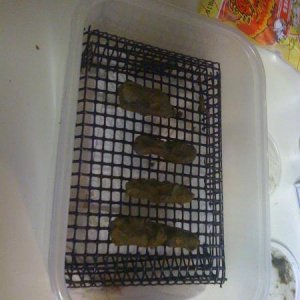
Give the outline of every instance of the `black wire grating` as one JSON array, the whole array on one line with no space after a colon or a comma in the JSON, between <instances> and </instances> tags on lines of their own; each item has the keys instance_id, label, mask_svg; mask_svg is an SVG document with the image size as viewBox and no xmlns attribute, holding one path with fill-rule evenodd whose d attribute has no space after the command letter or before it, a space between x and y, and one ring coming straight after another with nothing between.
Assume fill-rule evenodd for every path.
<instances>
[{"instance_id":1,"label":"black wire grating","mask_svg":"<svg viewBox=\"0 0 300 300\"><path fill-rule=\"evenodd\" d=\"M65 276L68 287L80 287L122 285L192 284L222 284L225 280L224 240L223 231L221 128L221 76L219 63L212 62L179 54L122 38L95 30L88 29L84 34L84 38L74 146L71 190L65 265ZM198 234L201 244L199 248L191 252L184 249L166 247L148 248L133 246L116 246L111 242L108 231L109 222L118 215L124 215L145 217L154 221L189 230ZM151 88L157 88L170 95L171 103L177 108L178 116L172 120L151 116L144 117L138 114L123 110L117 105L117 87L128 79ZM174 204L153 204L141 200L125 199L124 194L126 182L132 178L152 178L184 184L189 187L195 196L192 203L182 206ZM144 157L135 154L132 149L133 140L141 133L151 134L164 139L178 139L187 141L193 144L197 150L198 157L192 164L187 165L168 163L156 156ZM200 97L204 99L206 113L199 114Z\"/></svg>"}]
</instances>

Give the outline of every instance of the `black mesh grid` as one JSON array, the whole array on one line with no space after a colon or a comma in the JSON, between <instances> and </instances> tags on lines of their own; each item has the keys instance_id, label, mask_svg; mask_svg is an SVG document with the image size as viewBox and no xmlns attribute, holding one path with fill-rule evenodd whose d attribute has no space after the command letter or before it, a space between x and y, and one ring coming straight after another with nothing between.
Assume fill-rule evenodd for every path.
<instances>
[{"instance_id":1,"label":"black mesh grid","mask_svg":"<svg viewBox=\"0 0 300 300\"><path fill-rule=\"evenodd\" d=\"M72 178L65 266L65 276L68 287L80 287L122 285L193 284L222 284L225 280L224 242L223 231L221 128L221 76L219 64L146 45L95 30L88 29L84 34L84 38L74 148ZM201 244L199 248L191 252L184 249L166 247L148 248L129 246L116 247L111 241L108 230L109 222L119 215L125 215L146 217L154 221L189 230L198 234ZM117 87L127 79L151 88L158 88L170 95L171 103L177 108L178 116L172 119L166 119L150 116L144 116L118 108ZM195 196L192 202L183 206L172 204L154 204L139 200L126 199L124 195L125 184L131 178L152 178L184 184L189 187ZM197 149L198 157L192 164L186 165L168 163L156 156L142 157L133 152L132 145L135 138L141 133L152 134L163 139L180 139L192 143ZM205 105L205 113L199 114L199 98L203 98Z\"/></svg>"}]
</instances>

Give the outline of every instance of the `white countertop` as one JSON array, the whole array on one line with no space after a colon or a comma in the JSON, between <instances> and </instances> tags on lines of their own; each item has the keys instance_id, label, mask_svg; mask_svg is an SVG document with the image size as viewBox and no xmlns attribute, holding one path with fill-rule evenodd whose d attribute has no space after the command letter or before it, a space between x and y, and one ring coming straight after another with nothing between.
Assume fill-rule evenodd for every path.
<instances>
[{"instance_id":1,"label":"white countertop","mask_svg":"<svg viewBox=\"0 0 300 300\"><path fill-rule=\"evenodd\" d=\"M78 1L67 0L63 1L33 1L15 2L6 0L2 3L1 16L3 40L1 44L1 70L6 70L0 73L1 83L0 135L2 143L0 149L0 229L1 238L7 242L0 244L0 269L7 272L1 272L0 291L6 293L5 299L19 299L16 293L21 293L24 299L47 299L36 292L39 286L46 294L50 293L46 272L49 243L49 237L57 140L59 129L60 111L69 38L71 15ZM300 125L300 75L270 52L260 50L266 73L267 85L268 120L269 131L279 149L282 166L282 174L279 186L271 198L271 238L281 241L292 251L300 264L300 212L293 183L300 179L300 154L299 147ZM25 274L40 274L39 281ZM23 286L24 290L15 288ZM195 5L189 2L192 9ZM28 285L22 284L27 281ZM183 6L183 1L179 1Z\"/></svg>"}]
</instances>

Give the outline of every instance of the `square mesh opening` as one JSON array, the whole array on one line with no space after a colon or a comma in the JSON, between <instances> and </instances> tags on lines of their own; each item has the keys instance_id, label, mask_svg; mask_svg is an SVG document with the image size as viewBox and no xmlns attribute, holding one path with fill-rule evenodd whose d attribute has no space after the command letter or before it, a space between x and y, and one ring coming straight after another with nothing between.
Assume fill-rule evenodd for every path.
<instances>
[{"instance_id":1,"label":"square mesh opening","mask_svg":"<svg viewBox=\"0 0 300 300\"><path fill-rule=\"evenodd\" d=\"M204 60L169 51L105 33L90 28L84 32L84 37L74 145L72 177L65 262L65 276L68 287L81 287L121 285L194 284L223 284L225 277L223 222L221 126L221 75L219 63ZM156 222L178 227L194 232L199 236L200 244L199 248L191 252L184 249L162 246L154 248L148 248L133 246L115 246L110 239L108 228L110 222L118 215L144 217ZM133 81L147 87L160 89L170 96L171 103L178 111L177 117L169 119L142 115L124 110L118 106L117 86L128 80ZM183 206L175 204L154 204L143 200L129 201L125 196L125 183L132 178L151 178L170 181L188 186L195 196L191 203ZM154 135L164 140L176 139L188 141L197 149L197 157L192 164L187 165L170 163L154 155L140 156L134 153L132 146L135 138L142 133ZM205 113L199 113L200 98L204 100Z\"/></svg>"}]
</instances>

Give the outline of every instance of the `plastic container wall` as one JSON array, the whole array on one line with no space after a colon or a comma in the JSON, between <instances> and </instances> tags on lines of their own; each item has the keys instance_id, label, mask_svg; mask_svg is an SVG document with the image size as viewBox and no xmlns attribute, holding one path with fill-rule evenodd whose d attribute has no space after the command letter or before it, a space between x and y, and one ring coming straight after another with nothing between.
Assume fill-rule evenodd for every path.
<instances>
[{"instance_id":1,"label":"plastic container wall","mask_svg":"<svg viewBox=\"0 0 300 300\"><path fill-rule=\"evenodd\" d=\"M53 289L58 299L65 299L69 298L64 281L64 258L72 155L81 51L82 31L84 26L92 25L92 27L114 34L189 55L220 62L222 73L222 106L224 201L225 242L227 281L222 288L211 286L199 289L189 286L184 288L187 299L264 299L268 293L270 277L270 246L268 198L266 189L268 176L266 155L267 141L265 89L264 72L260 58L255 49L235 31L222 27L219 23L197 15L183 11L159 1L129 1L123 0L102 1L83 1L74 15L67 74L66 75L65 97L62 109L63 118L61 128L58 153L56 176L56 184L52 224L49 268ZM171 299L176 292L182 290L180 286L167 289L162 287L148 288L135 287L123 288L121 296L116 295L116 299L152 299L155 292L158 299ZM106 299L103 291L99 290L98 297L103 292L101 299Z\"/></svg>"}]
</instances>

